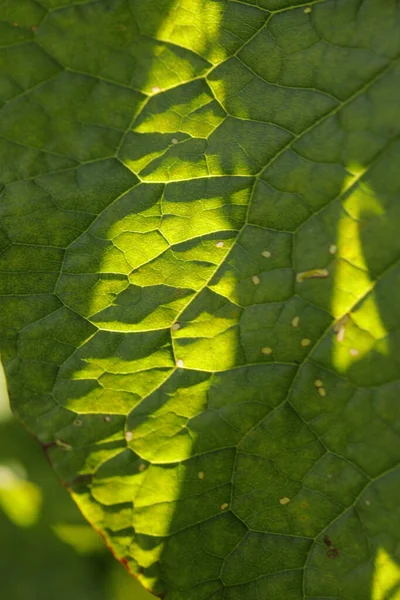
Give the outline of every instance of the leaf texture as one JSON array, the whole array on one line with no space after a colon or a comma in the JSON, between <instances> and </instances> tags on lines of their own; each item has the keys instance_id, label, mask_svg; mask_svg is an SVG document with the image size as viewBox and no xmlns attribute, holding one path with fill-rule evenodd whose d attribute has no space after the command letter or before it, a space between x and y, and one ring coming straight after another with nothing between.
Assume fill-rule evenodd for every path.
<instances>
[{"instance_id":1,"label":"leaf texture","mask_svg":"<svg viewBox=\"0 0 400 600\"><path fill-rule=\"evenodd\" d=\"M2 165L0 209L0 345L15 413L43 444L56 471L84 513L115 554L146 587L167 600L394 600L400 593L400 328L400 179L398 161L400 146L400 5L395 0L103 0L1 0L0 159Z\"/></svg>"}]
</instances>

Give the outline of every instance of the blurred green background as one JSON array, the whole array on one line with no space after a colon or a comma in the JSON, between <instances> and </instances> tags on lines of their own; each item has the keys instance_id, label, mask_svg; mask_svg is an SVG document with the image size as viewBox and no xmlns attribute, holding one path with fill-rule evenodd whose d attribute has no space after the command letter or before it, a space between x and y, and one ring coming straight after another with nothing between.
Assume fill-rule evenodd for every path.
<instances>
[{"instance_id":1,"label":"blurred green background","mask_svg":"<svg viewBox=\"0 0 400 600\"><path fill-rule=\"evenodd\" d=\"M9 408L3 372L0 364L0 581L1 599L8 600L68 600L74 597L81 600L149 600L154 597L143 589L111 555L98 535L84 520L67 492L58 481L49 465L39 444L13 418Z\"/></svg>"}]
</instances>

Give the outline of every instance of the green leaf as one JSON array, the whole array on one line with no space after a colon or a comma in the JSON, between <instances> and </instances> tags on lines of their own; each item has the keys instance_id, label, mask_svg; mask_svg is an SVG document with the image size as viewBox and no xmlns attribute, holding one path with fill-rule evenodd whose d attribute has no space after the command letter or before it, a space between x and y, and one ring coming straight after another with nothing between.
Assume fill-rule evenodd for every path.
<instances>
[{"instance_id":1,"label":"green leaf","mask_svg":"<svg viewBox=\"0 0 400 600\"><path fill-rule=\"evenodd\" d=\"M128 597L138 600L148 600L153 597L111 556L99 535L86 523L67 493L59 483L51 471L40 447L34 438L13 419L8 406L3 373L0 367L0 529L1 533L0 556L1 569L0 574L1 597L10 600L68 600L72 597L88 600L124 600Z\"/></svg>"},{"instance_id":2,"label":"green leaf","mask_svg":"<svg viewBox=\"0 0 400 600\"><path fill-rule=\"evenodd\" d=\"M400 8L397 0L172 0L26 0L15 3L1 1L0 151L3 187L0 202L0 312L1 350L15 413L42 442L55 469L90 522L99 530L118 559L149 589L168 600L343 600L394 600L400 590L400 414L399 410L400 302L399 228L400 74Z\"/></svg>"}]
</instances>

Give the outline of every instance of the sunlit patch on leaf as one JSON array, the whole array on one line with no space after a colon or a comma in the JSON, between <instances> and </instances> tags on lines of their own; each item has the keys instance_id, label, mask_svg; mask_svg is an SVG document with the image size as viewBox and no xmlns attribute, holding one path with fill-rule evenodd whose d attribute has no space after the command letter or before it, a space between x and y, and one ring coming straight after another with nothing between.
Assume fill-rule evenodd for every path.
<instances>
[{"instance_id":1,"label":"sunlit patch on leaf","mask_svg":"<svg viewBox=\"0 0 400 600\"><path fill-rule=\"evenodd\" d=\"M384 548L379 548L375 560L375 568L371 600L395 600L396 597L400 590L400 567L398 562L390 556Z\"/></svg>"}]
</instances>

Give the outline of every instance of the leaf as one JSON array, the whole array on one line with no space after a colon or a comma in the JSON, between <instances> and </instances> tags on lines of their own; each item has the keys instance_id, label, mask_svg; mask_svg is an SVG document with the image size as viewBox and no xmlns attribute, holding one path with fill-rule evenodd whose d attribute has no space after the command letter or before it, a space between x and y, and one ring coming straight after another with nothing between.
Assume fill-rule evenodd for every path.
<instances>
[{"instance_id":1,"label":"leaf","mask_svg":"<svg viewBox=\"0 0 400 600\"><path fill-rule=\"evenodd\" d=\"M395 0L247 0L96 0L26 0L0 4L3 73L1 86L0 155L4 167L1 203L1 349L15 412L44 445L55 469L92 525L101 532L112 551L146 587L167 600L290 600L332 598L370 600L393 597L398 587L400 502L399 325L400 254L399 171L400 130L399 5Z\"/></svg>"},{"instance_id":2,"label":"leaf","mask_svg":"<svg viewBox=\"0 0 400 600\"><path fill-rule=\"evenodd\" d=\"M137 600L149 600L152 596L113 559L99 536L84 520L66 492L52 474L39 445L11 416L5 392L5 385L2 369L0 369L0 529L1 533L0 556L1 567L0 581L2 598L17 600L68 600L73 596L87 600L121 600L129 595Z\"/></svg>"}]
</instances>

